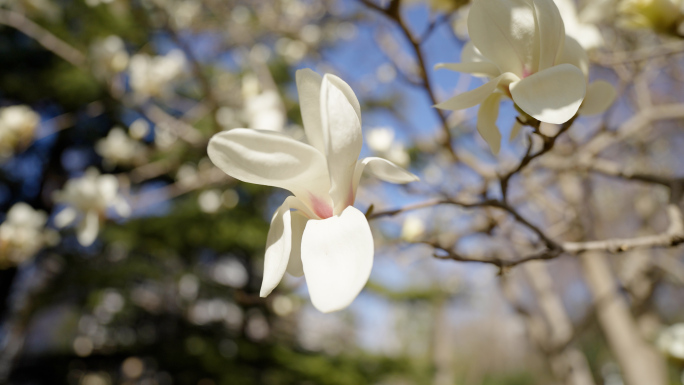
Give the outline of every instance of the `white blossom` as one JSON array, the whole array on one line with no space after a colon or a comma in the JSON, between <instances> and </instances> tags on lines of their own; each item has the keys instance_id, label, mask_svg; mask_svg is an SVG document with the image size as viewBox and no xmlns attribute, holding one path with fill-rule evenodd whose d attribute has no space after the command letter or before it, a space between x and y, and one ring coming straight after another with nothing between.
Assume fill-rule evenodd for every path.
<instances>
[{"instance_id":1,"label":"white blossom","mask_svg":"<svg viewBox=\"0 0 684 385\"><path fill-rule=\"evenodd\" d=\"M34 209L26 203L21 202L12 206L7 213L5 220L0 226L0 268L4 268L17 265L29 259L33 256L42 248L57 241L58 237L55 232L45 228L47 220L47 214L43 211Z\"/></svg>"},{"instance_id":2,"label":"white blossom","mask_svg":"<svg viewBox=\"0 0 684 385\"><path fill-rule=\"evenodd\" d=\"M495 154L500 150L501 135L496 124L501 98L511 98L521 111L538 121L559 124L566 122L578 113L589 115L603 111L612 103L616 92L608 82L598 81L588 86L588 60L586 52L573 38L566 36L562 18L553 0L477 0L472 5L468 15L468 28L471 39L464 47L461 54L461 63L438 64L435 68L444 68L490 79L485 84L473 90L459 94L435 106L443 109L458 110L480 105L477 122L477 129Z\"/></svg>"},{"instance_id":3,"label":"white blossom","mask_svg":"<svg viewBox=\"0 0 684 385\"><path fill-rule=\"evenodd\" d=\"M125 48L123 40L119 37L115 35L111 35L103 39L96 41L91 47L91 56L93 71L96 76L101 79L106 79L125 70L129 62L129 55Z\"/></svg>"},{"instance_id":4,"label":"white blossom","mask_svg":"<svg viewBox=\"0 0 684 385\"><path fill-rule=\"evenodd\" d=\"M17 105L0 108L0 157L8 157L12 155L17 147L27 146L33 137L34 132L40 121L40 116L28 106L22 105Z\"/></svg>"},{"instance_id":5,"label":"white blossom","mask_svg":"<svg viewBox=\"0 0 684 385\"><path fill-rule=\"evenodd\" d=\"M116 176L109 174L101 175L95 168L89 168L82 177L68 180L62 190L56 191L53 196L55 202L64 204L67 206L59 212L55 218L55 225L61 228L76 223L76 232L78 241L84 246L90 246L96 238L100 227L100 223L106 216L107 209L113 208L119 216L126 217L130 215L130 206L118 192L119 185Z\"/></svg>"},{"instance_id":6,"label":"white blossom","mask_svg":"<svg viewBox=\"0 0 684 385\"><path fill-rule=\"evenodd\" d=\"M186 62L184 54L179 50L172 50L164 56L151 56L139 53L135 55L131 58L129 67L130 75L130 85L134 92L141 98L157 97L162 98L168 98L172 92L174 80L178 79L183 73Z\"/></svg>"},{"instance_id":7,"label":"white blossom","mask_svg":"<svg viewBox=\"0 0 684 385\"><path fill-rule=\"evenodd\" d=\"M101 139L96 143L95 148L96 152L104 158L107 164L111 166L118 165L130 165L143 156L145 149L144 145L132 138L120 127L114 127L105 138Z\"/></svg>"},{"instance_id":8,"label":"white blossom","mask_svg":"<svg viewBox=\"0 0 684 385\"><path fill-rule=\"evenodd\" d=\"M377 177L395 183L406 183L417 180L416 176L381 158L367 158L358 160L362 145L360 104L349 85L336 76L327 74L323 77L308 69L297 71L296 78L304 127L309 144L302 143L278 132L249 129L235 129L217 134L209 141L208 154L213 163L233 177L241 181L287 189L294 194L286 199L273 216L267 240L263 280L260 295L265 298L277 285L286 271L296 276L305 275L313 305L322 312L329 312L339 310L349 305L362 289L369 277L373 260L374 249L372 236L368 222L364 214L352 206L361 175L366 166Z\"/></svg>"}]
</instances>

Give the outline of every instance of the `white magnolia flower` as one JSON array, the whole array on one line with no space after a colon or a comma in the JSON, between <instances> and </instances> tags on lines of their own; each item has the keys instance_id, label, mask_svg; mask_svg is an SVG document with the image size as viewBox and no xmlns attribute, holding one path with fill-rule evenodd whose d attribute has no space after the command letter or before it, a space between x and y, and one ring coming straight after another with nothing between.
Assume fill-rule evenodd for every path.
<instances>
[{"instance_id":1,"label":"white magnolia flower","mask_svg":"<svg viewBox=\"0 0 684 385\"><path fill-rule=\"evenodd\" d=\"M315 307L324 312L336 311L348 306L363 288L369 277L373 260L374 249L372 236L368 222L364 214L352 206L362 172L366 167L379 178L396 183L406 183L417 180L416 176L381 158L358 159L362 146L360 105L350 86L336 76L327 74L323 77L308 69L297 71L296 78L304 127L309 144L302 143L278 132L247 129L235 129L217 134L209 141L208 152L210 159L226 173L241 181L287 189L293 193L278 209L273 217L268 235L261 295L266 296L276 287L286 270L296 276L305 275L311 298Z\"/></svg>"},{"instance_id":2,"label":"white magnolia flower","mask_svg":"<svg viewBox=\"0 0 684 385\"><path fill-rule=\"evenodd\" d=\"M462 63L438 64L435 68L443 68L489 78L488 82L478 88L455 96L435 107L450 110L466 109L481 104L478 114L477 129L495 154L499 152L501 136L496 125L501 97L510 98L526 114L539 121L556 124L564 123L573 117L584 103L586 107L585 114L598 113L609 106L614 96L614 89L606 82L596 82L587 87L588 62L586 53L575 40L566 36L560 13L552 0L477 0L472 4L468 17L468 29L472 41L465 45L461 54Z\"/></svg>"},{"instance_id":3,"label":"white magnolia flower","mask_svg":"<svg viewBox=\"0 0 684 385\"><path fill-rule=\"evenodd\" d=\"M40 121L40 116L29 107L24 105L17 105L0 108L0 157L7 157L11 156L17 147L25 146L30 142L33 137L34 132Z\"/></svg>"},{"instance_id":4,"label":"white magnolia flower","mask_svg":"<svg viewBox=\"0 0 684 385\"><path fill-rule=\"evenodd\" d=\"M562 16L567 36L574 38L585 50L591 50L602 46L604 43L602 36L597 26L588 20L593 14L586 12L592 9L587 7L579 12L575 0L554 0Z\"/></svg>"},{"instance_id":5,"label":"white magnolia flower","mask_svg":"<svg viewBox=\"0 0 684 385\"><path fill-rule=\"evenodd\" d=\"M140 142L132 138L120 127L114 127L108 134L106 138L101 139L96 143L95 148L96 152L104 158L109 165L129 165L142 156L146 148Z\"/></svg>"},{"instance_id":6,"label":"white magnolia flower","mask_svg":"<svg viewBox=\"0 0 684 385\"><path fill-rule=\"evenodd\" d=\"M107 208L113 208L119 216L126 217L130 215L130 206L118 193L119 184L115 176L110 174L101 175L95 168L89 168L82 177L68 180L62 190L55 192L53 198L55 202L68 205L55 216L55 225L61 228L77 222L76 232L78 241L84 246L90 246L94 241L98 234L101 220L106 217Z\"/></svg>"},{"instance_id":7,"label":"white magnolia flower","mask_svg":"<svg viewBox=\"0 0 684 385\"><path fill-rule=\"evenodd\" d=\"M184 54L179 50L172 50L164 56L158 56L152 57L146 54L137 54L132 57L129 68L130 74L130 81L131 87L135 93L144 98L153 97L165 98L170 96L172 89L172 83L183 74L186 61Z\"/></svg>"},{"instance_id":8,"label":"white magnolia flower","mask_svg":"<svg viewBox=\"0 0 684 385\"><path fill-rule=\"evenodd\" d=\"M123 40L119 37L115 35L111 35L103 39L96 41L91 47L91 56L93 71L98 78L103 79L107 79L113 75L124 71L128 65L129 59L129 55L125 48Z\"/></svg>"},{"instance_id":9,"label":"white magnolia flower","mask_svg":"<svg viewBox=\"0 0 684 385\"><path fill-rule=\"evenodd\" d=\"M684 360L684 323L681 323L672 325L663 331L659 336L657 340L657 344L661 351L662 351L674 358Z\"/></svg>"},{"instance_id":10,"label":"white magnolia flower","mask_svg":"<svg viewBox=\"0 0 684 385\"><path fill-rule=\"evenodd\" d=\"M0 226L0 268L4 268L17 265L27 260L37 253L41 248L56 241L57 235L52 231L44 229L47 221L47 214L39 210L35 210L26 203L21 202L12 206L7 213L6 219Z\"/></svg>"}]
</instances>

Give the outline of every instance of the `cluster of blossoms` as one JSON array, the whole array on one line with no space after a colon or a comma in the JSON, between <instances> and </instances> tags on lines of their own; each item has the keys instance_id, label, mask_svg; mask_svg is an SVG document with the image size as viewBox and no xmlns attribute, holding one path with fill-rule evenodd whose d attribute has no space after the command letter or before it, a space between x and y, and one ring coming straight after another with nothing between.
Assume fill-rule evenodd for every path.
<instances>
[{"instance_id":1,"label":"cluster of blossoms","mask_svg":"<svg viewBox=\"0 0 684 385\"><path fill-rule=\"evenodd\" d=\"M138 97L142 99L146 99L152 97L157 97L162 99L167 98L171 95L173 81L179 78L184 72L186 61L184 54L179 50L173 50L162 56L157 56L153 57L146 54L140 53L135 55L131 58L129 67L131 88Z\"/></svg>"},{"instance_id":2,"label":"cluster of blossoms","mask_svg":"<svg viewBox=\"0 0 684 385\"><path fill-rule=\"evenodd\" d=\"M0 108L0 158L6 158L12 156L16 149L27 146L33 137L34 132L40 121L40 116L28 106L20 105Z\"/></svg>"},{"instance_id":3,"label":"cluster of blossoms","mask_svg":"<svg viewBox=\"0 0 684 385\"><path fill-rule=\"evenodd\" d=\"M96 143L95 148L96 152L103 157L105 164L105 168L112 168L115 166L123 166L132 165L142 158L144 158L145 146L137 140L131 137L120 127L115 127L108 133L107 137L100 140Z\"/></svg>"},{"instance_id":4,"label":"cluster of blossoms","mask_svg":"<svg viewBox=\"0 0 684 385\"><path fill-rule=\"evenodd\" d=\"M650 29L661 33L682 36L684 36L684 3L680 0L622 0L618 6L618 11L621 16L619 20L620 24L624 27L634 29Z\"/></svg>"},{"instance_id":5,"label":"cluster of blossoms","mask_svg":"<svg viewBox=\"0 0 684 385\"><path fill-rule=\"evenodd\" d=\"M6 216L4 221L0 226L0 269L18 265L29 259L45 246L55 244L59 239L58 233L45 228L47 220L47 214L39 210L35 210L26 203L20 202L11 207Z\"/></svg>"},{"instance_id":6,"label":"cluster of blossoms","mask_svg":"<svg viewBox=\"0 0 684 385\"><path fill-rule=\"evenodd\" d=\"M501 134L496 124L501 98L511 99L523 114L538 121L555 124L565 123L577 114L590 115L602 112L610 106L615 97L613 86L603 80L588 84L588 60L586 52L576 40L566 34L561 14L552 0L478 0L472 5L468 15L468 28L471 41L461 50L461 63L438 64L435 68L444 68L489 79L483 86L455 96L437 105L440 109L459 110L480 105L476 128L495 154L500 150Z\"/></svg>"}]
</instances>

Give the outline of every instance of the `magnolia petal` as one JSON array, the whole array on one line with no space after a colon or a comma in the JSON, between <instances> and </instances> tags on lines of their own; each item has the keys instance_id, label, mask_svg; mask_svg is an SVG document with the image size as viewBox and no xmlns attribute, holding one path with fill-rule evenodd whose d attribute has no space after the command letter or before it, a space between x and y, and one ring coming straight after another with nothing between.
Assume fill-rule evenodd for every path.
<instances>
[{"instance_id":1,"label":"magnolia petal","mask_svg":"<svg viewBox=\"0 0 684 385\"><path fill-rule=\"evenodd\" d=\"M366 217L356 208L349 206L339 215L323 220L312 220L307 223L303 234L301 254L304 272L313 305L320 311L325 313L339 310L348 306L361 291L369 278L372 267L374 250L373 238Z\"/></svg>"},{"instance_id":2,"label":"magnolia petal","mask_svg":"<svg viewBox=\"0 0 684 385\"><path fill-rule=\"evenodd\" d=\"M484 62L472 62L450 63L439 63L433 68L438 69L447 69L453 71L459 72L468 73L478 76L492 77L496 77L500 75L500 71L496 65L490 62L482 61Z\"/></svg>"},{"instance_id":3,"label":"magnolia petal","mask_svg":"<svg viewBox=\"0 0 684 385\"><path fill-rule=\"evenodd\" d=\"M565 63L573 65L581 69L586 79L588 77L589 67L589 61L588 56L584 48L580 45L578 41L567 35L558 64L562 64Z\"/></svg>"},{"instance_id":4,"label":"magnolia petal","mask_svg":"<svg viewBox=\"0 0 684 385\"><path fill-rule=\"evenodd\" d=\"M588 85L586 95L582 104L578 112L581 115L592 115L601 113L608 109L617 96L614 87L609 82L601 80L593 82Z\"/></svg>"},{"instance_id":5,"label":"magnolia petal","mask_svg":"<svg viewBox=\"0 0 684 385\"><path fill-rule=\"evenodd\" d=\"M468 41L463 47L461 54L461 63L472 62L487 62L494 64L483 56L481 52L475 47L472 41Z\"/></svg>"},{"instance_id":6,"label":"magnolia petal","mask_svg":"<svg viewBox=\"0 0 684 385\"><path fill-rule=\"evenodd\" d=\"M523 126L520 122L516 119L512 128L510 132L509 141L511 141L516 138Z\"/></svg>"},{"instance_id":7,"label":"magnolia petal","mask_svg":"<svg viewBox=\"0 0 684 385\"><path fill-rule=\"evenodd\" d=\"M539 121L555 124L565 123L575 115L581 104L586 92L586 83L584 75L580 69L570 64L561 64L536 73L524 79L510 85L510 92L515 103L525 112Z\"/></svg>"},{"instance_id":8,"label":"magnolia petal","mask_svg":"<svg viewBox=\"0 0 684 385\"><path fill-rule=\"evenodd\" d=\"M538 57L537 67L532 69L532 72L542 71L555 65L557 60L562 52L566 34L562 18L558 9L553 0L532 0L533 6L535 11L535 15L537 30L536 36L538 40L538 53L534 56Z\"/></svg>"},{"instance_id":9,"label":"magnolia petal","mask_svg":"<svg viewBox=\"0 0 684 385\"><path fill-rule=\"evenodd\" d=\"M86 247L91 245L97 237L99 230L99 216L97 212L93 210L89 210L85 215L79 224L76 229L77 240L81 245Z\"/></svg>"},{"instance_id":10,"label":"magnolia petal","mask_svg":"<svg viewBox=\"0 0 684 385\"><path fill-rule=\"evenodd\" d=\"M472 107L481 103L500 86L507 87L510 83L520 80L517 76L511 73L504 73L481 86L477 88L457 95L439 104L435 105L436 108L451 110L459 110Z\"/></svg>"},{"instance_id":11,"label":"magnolia petal","mask_svg":"<svg viewBox=\"0 0 684 385\"><path fill-rule=\"evenodd\" d=\"M309 219L296 211L291 213L291 228L292 226L291 234L292 238L290 255L286 271L291 275L299 277L304 274L301 256L301 248L303 232Z\"/></svg>"},{"instance_id":12,"label":"magnolia petal","mask_svg":"<svg viewBox=\"0 0 684 385\"><path fill-rule=\"evenodd\" d=\"M486 141L494 155L498 155L501 145L501 135L496 123L499 113L499 103L503 94L496 92L498 93L493 93L481 104L478 112L477 127L478 131L484 140Z\"/></svg>"},{"instance_id":13,"label":"magnolia petal","mask_svg":"<svg viewBox=\"0 0 684 385\"><path fill-rule=\"evenodd\" d=\"M330 196L333 202L334 214L338 214L346 207L353 203L352 188L352 181L355 165L362 147L361 124L356 107L347 94L350 90L345 91L349 86L338 88L339 83L346 85L342 80L327 73L323 79L321 90L321 108L322 124L326 145L327 165L330 178Z\"/></svg>"},{"instance_id":14,"label":"magnolia petal","mask_svg":"<svg viewBox=\"0 0 684 385\"><path fill-rule=\"evenodd\" d=\"M260 293L261 298L269 295L281 280L286 270L290 256L292 243L291 213L288 199L277 209L272 218L267 238L266 248L264 260L264 267L263 278Z\"/></svg>"},{"instance_id":15,"label":"magnolia petal","mask_svg":"<svg viewBox=\"0 0 684 385\"><path fill-rule=\"evenodd\" d=\"M388 160L377 157L368 157L357 161L354 173L353 184L353 190L355 195L363 172L367 165L371 174L380 179L391 183L402 184L418 181L419 179L416 175L400 167Z\"/></svg>"},{"instance_id":16,"label":"magnolia petal","mask_svg":"<svg viewBox=\"0 0 684 385\"><path fill-rule=\"evenodd\" d=\"M306 68L296 71L296 81L303 124L308 142L322 153L325 154L325 146L321 122L321 115L320 94L322 78L319 74L310 69Z\"/></svg>"},{"instance_id":17,"label":"magnolia petal","mask_svg":"<svg viewBox=\"0 0 684 385\"><path fill-rule=\"evenodd\" d=\"M249 129L235 129L216 134L211 139L208 146L208 154L213 163L227 174L244 182L276 187L287 189L302 200L310 204L314 198L319 200L324 204L329 204L328 191L330 187L325 156L313 147L295 140L277 132Z\"/></svg>"},{"instance_id":18,"label":"magnolia petal","mask_svg":"<svg viewBox=\"0 0 684 385\"><path fill-rule=\"evenodd\" d=\"M523 64L532 62L533 54L533 42L535 38L535 20L534 11L527 0L480 0L472 2L467 21L469 34L474 45L485 57L498 66L501 72L511 72L522 77L525 70Z\"/></svg>"},{"instance_id":19,"label":"magnolia petal","mask_svg":"<svg viewBox=\"0 0 684 385\"><path fill-rule=\"evenodd\" d=\"M347 99L349 103L353 108L357 116L360 124L362 120L361 115L361 111L360 104L353 90L347 83L337 76L330 74L326 74L327 80L340 90L344 94Z\"/></svg>"},{"instance_id":20,"label":"magnolia petal","mask_svg":"<svg viewBox=\"0 0 684 385\"><path fill-rule=\"evenodd\" d=\"M71 207L65 207L55 216L54 221L56 228L63 228L70 225L75 221L78 214L75 208Z\"/></svg>"}]
</instances>

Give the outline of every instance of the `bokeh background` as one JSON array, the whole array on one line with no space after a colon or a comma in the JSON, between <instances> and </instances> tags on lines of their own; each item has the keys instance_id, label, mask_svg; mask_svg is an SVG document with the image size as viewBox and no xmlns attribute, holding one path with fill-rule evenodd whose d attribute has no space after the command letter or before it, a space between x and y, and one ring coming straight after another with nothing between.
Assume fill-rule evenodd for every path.
<instances>
[{"instance_id":1,"label":"bokeh background","mask_svg":"<svg viewBox=\"0 0 684 385\"><path fill-rule=\"evenodd\" d=\"M482 83L479 79L431 68L439 62L456 62L468 37L466 0L246 0L1 0L0 5L0 243L0 384L133 385L323 384L438 385L625 384L625 367L645 350L668 380L651 384L681 384L684 359L684 258L681 247L645 249L593 258L604 262L599 279L589 273L597 267L573 254L508 268L442 258L449 249L478 258L513 258L534 247L533 235L498 209L430 205L371 220L377 252L370 283L348 309L332 314L320 314L309 302L304 278L287 277L268 298L259 298L265 242L271 216L288 192L238 182L222 173L207 159L206 144L213 133L237 127L270 129L303 139L294 72L301 67L338 75L350 84L362 103L364 155L383 156L421 176L421 182L399 187L364 178L356 206L376 213L447 196L496 196L501 193L491 176L518 163L532 139L529 132L507 141L517 113L510 103L504 105L498 121L504 138L501 155L493 156L475 129L476 108L447 114L430 106ZM578 119L545 161L535 162L511 183L511 203L556 239L579 241L653 234L668 229L668 190L662 184L628 181L589 169L594 164L680 179L684 176L683 94L684 9L676 0L557 1L567 29L589 52L592 79L608 80L620 97L606 114ZM599 149L600 161L575 158L594 137L614 133L618 140ZM649 114L646 124L623 135L624 125ZM446 130L450 133L456 161L444 147ZM582 380L567 373L566 366L582 373ZM600 310L619 306L618 317Z\"/></svg>"}]
</instances>

